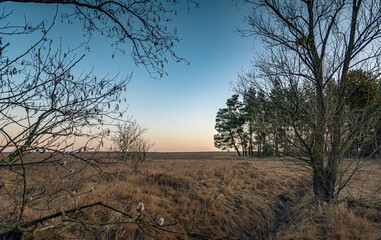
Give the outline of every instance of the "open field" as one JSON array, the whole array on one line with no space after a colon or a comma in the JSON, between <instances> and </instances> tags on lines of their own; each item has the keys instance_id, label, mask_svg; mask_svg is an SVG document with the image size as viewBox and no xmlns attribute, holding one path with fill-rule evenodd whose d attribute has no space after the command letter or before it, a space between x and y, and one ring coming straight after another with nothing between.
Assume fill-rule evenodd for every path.
<instances>
[{"instance_id":1,"label":"open field","mask_svg":"<svg viewBox=\"0 0 381 240\"><path fill-rule=\"evenodd\" d=\"M236 157L234 153L150 153L148 160L140 168L140 173L133 173L128 165L115 163L109 164L109 158L114 158L113 154L99 153L95 157L103 162L101 171L93 165L65 157L66 165L61 167L62 160L47 164L32 166L27 173L29 181L27 195L30 199L24 209L27 221L70 209L101 201L127 214L137 216L136 207L140 201L144 203L145 209L142 213L140 222L135 219L101 206L94 206L68 214L62 224L62 215L42 222L45 231L34 233L37 239L200 239L214 238L219 239L381 239L381 213L379 208L381 200L380 188L381 184L381 160L365 160L362 172L356 176L356 181L340 196L341 204L320 207L312 202L311 186L309 177L295 165L286 164L279 159L253 159L247 160ZM0 190L0 227L10 223L20 211L17 198L20 194L21 177L7 169L0 169L3 186ZM152 227L162 216L165 221L163 227L168 230L184 233L171 233ZM39 155L34 155L31 160L36 161ZM7 230L2 227L1 232ZM72 168L75 172L69 173Z\"/></svg>"}]
</instances>

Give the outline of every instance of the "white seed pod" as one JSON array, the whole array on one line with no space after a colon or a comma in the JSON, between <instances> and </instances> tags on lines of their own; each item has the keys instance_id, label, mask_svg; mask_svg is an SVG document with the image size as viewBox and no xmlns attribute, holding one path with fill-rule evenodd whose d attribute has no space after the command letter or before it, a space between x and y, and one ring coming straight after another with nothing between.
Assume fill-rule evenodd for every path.
<instances>
[{"instance_id":1,"label":"white seed pod","mask_svg":"<svg viewBox=\"0 0 381 240\"><path fill-rule=\"evenodd\" d=\"M69 169L68 172L72 174L76 171L73 169Z\"/></svg>"},{"instance_id":2,"label":"white seed pod","mask_svg":"<svg viewBox=\"0 0 381 240\"><path fill-rule=\"evenodd\" d=\"M141 202L140 201L137 207L137 211L139 212L144 211L144 204Z\"/></svg>"},{"instance_id":3,"label":"white seed pod","mask_svg":"<svg viewBox=\"0 0 381 240\"><path fill-rule=\"evenodd\" d=\"M63 161L61 164L61 166L65 166L66 165L66 161Z\"/></svg>"},{"instance_id":4,"label":"white seed pod","mask_svg":"<svg viewBox=\"0 0 381 240\"><path fill-rule=\"evenodd\" d=\"M164 218L162 217L158 220L157 225L159 226L163 226L164 222Z\"/></svg>"}]
</instances>

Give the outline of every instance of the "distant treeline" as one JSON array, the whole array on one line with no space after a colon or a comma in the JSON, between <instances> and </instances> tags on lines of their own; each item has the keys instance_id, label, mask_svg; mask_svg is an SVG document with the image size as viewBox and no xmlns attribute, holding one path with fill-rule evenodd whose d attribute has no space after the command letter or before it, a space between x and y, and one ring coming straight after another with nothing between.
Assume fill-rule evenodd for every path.
<instances>
[{"instance_id":1,"label":"distant treeline","mask_svg":"<svg viewBox=\"0 0 381 240\"><path fill-rule=\"evenodd\" d=\"M260 157L287 155L293 156L296 152L300 153L303 148L300 135L306 138L314 131L306 122L306 118L312 118L307 110L309 104L314 104L313 97L314 92L304 86L297 89L293 88L288 91L279 91L274 87L268 91L258 90L253 86L249 87L240 85L236 87L237 93L226 101L226 107L218 110L216 118L215 128L217 132L214 136L215 147L223 150L234 149L239 156ZM370 74L360 70L354 70L348 76L350 85L346 94L346 99L343 107L346 113L352 116L342 125L343 133L347 127L356 124L364 111L372 111L377 113L372 121L367 122L368 126L358 126L365 130L361 135L350 137L351 141L346 147L346 157L374 157L381 154L381 113L380 100L381 93L380 81ZM329 108L331 103L336 100L332 97L338 89L333 80L326 89L325 96L325 107ZM329 127L325 130L325 138L328 143L332 137L332 132Z\"/></svg>"}]
</instances>

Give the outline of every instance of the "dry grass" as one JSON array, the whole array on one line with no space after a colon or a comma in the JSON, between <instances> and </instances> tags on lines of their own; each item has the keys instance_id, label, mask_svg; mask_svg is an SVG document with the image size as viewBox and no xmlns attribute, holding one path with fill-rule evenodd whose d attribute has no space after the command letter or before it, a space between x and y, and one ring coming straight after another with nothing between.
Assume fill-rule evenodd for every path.
<instances>
[{"instance_id":1,"label":"dry grass","mask_svg":"<svg viewBox=\"0 0 381 240\"><path fill-rule=\"evenodd\" d=\"M201 235L222 239L317 239L322 237L326 239L377 239L380 235L380 218L379 211L362 207L349 208L344 204L320 208L310 202L309 182L302 173L298 173L296 167L288 167L278 160L264 160L246 161L235 157L229 153L156 153L150 155L149 160L141 168L141 174L133 174L130 167L116 164L101 166L104 171L112 174L100 174L89 165L66 158L67 164L64 168L57 163L32 168L29 172L31 181L28 196L34 196L25 211L27 220L46 215L92 202L102 201L127 213L136 214L136 207L139 202L144 202L145 210L142 215L143 219L154 224L162 216L165 220L164 227L172 230L197 232L199 239L208 238ZM146 226L139 227L134 223L126 223L127 219L118 213L96 206L69 216L71 220L77 220L91 224L70 223L36 235L40 239L76 239L80 238L91 239L191 239L189 235L169 233L155 230ZM13 201L1 188L0 193L0 223L10 223L18 210L13 207ZM2 169L1 180L7 179L16 184L20 179L10 172ZM375 169L375 163L366 168L374 173L375 179L379 179L377 172L381 172L381 168ZM48 226L57 223L60 219L44 223ZM97 157L103 159L111 156L99 153ZM11 189L15 195L19 194L20 188ZM69 174L67 169L76 169L75 174ZM376 187L378 183L374 182L365 188ZM56 193L46 197L43 192Z\"/></svg>"},{"instance_id":2,"label":"dry grass","mask_svg":"<svg viewBox=\"0 0 381 240\"><path fill-rule=\"evenodd\" d=\"M312 197L311 193L305 196L292 210L290 214L290 222L282 227L276 235L276 239L288 240L295 239L339 239L343 240L356 239L362 239L366 240L371 239L377 240L381 239L381 213L380 209L381 203L381 180L380 176L381 172L381 159L364 160L363 165L360 171L355 177L350 185L339 195L339 203L323 206L318 206L311 201Z\"/></svg>"}]
</instances>

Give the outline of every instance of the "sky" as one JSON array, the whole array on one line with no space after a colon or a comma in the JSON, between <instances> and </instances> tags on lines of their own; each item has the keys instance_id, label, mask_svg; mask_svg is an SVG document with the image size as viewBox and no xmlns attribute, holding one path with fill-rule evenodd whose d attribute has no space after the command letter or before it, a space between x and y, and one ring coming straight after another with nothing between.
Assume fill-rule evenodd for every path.
<instances>
[{"instance_id":1,"label":"sky","mask_svg":"<svg viewBox=\"0 0 381 240\"><path fill-rule=\"evenodd\" d=\"M94 37L90 43L91 51L87 52L82 67L93 70L95 74L102 76L119 74L121 76L133 73L133 77L127 88L127 92L123 96L127 98L128 107L127 115L134 118L140 125L148 129L146 137L155 144L152 151L163 152L178 151L182 152L197 151L216 151L213 141L215 118L218 109L224 107L226 100L234 93L229 85L236 80L238 73L249 68L255 48L253 38L243 38L235 31L239 26L243 26L243 9L232 5L230 0L201 0L199 8L191 8L189 12L185 0L177 6L178 14L172 23L178 30L178 35L182 40L175 49L178 56L186 58L191 64L170 62L165 68L168 75L159 80L152 79L143 66L138 67L132 62L129 54L123 55L116 55L112 58L113 49L100 38ZM16 12L25 14L29 18L51 18L55 11L56 6L43 6L35 4L8 4L7 7L14 8ZM72 25L62 24L52 34L61 37L65 43L78 41L77 37L82 34L81 29ZM26 44L20 40L13 43L20 45Z\"/></svg>"},{"instance_id":2,"label":"sky","mask_svg":"<svg viewBox=\"0 0 381 240\"><path fill-rule=\"evenodd\" d=\"M230 82L235 81L238 73L249 66L253 55L253 39L243 39L234 31L241 24L242 14L236 7L228 5L230 1L212 0L202 1L199 9L191 9L188 15L185 5L174 22L177 27L179 36L183 39L176 50L178 54L190 61L190 65L171 63L165 68L169 76L157 81L150 79L144 72L136 71L127 91L127 101L129 105L129 111L139 123L148 128L148 136L155 144L156 151L215 151L213 139L216 112L224 106L226 101L233 93L230 87Z\"/></svg>"}]
</instances>

